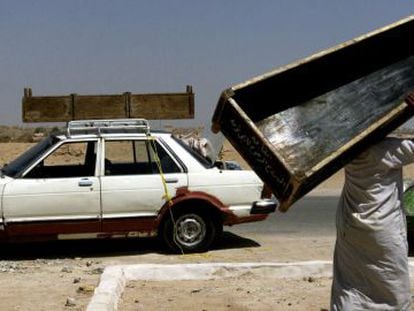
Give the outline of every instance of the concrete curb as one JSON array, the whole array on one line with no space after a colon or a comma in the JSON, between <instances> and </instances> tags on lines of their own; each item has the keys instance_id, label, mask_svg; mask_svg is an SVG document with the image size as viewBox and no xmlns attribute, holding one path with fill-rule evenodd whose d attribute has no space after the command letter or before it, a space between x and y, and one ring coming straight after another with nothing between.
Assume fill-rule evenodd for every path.
<instances>
[{"instance_id":1,"label":"concrete curb","mask_svg":"<svg viewBox=\"0 0 414 311\"><path fill-rule=\"evenodd\" d=\"M121 296L126 284L127 280L123 271L123 266L107 266L101 276L99 286L95 290L94 295L91 300L87 308L88 311L113 310L117 310L117 305L118 301Z\"/></svg>"},{"instance_id":2,"label":"concrete curb","mask_svg":"<svg viewBox=\"0 0 414 311\"><path fill-rule=\"evenodd\" d=\"M108 266L101 276L100 282L86 310L89 311L116 311L118 302L128 281L142 280L161 281L184 280L204 280L224 278L241 276L245 274L253 274L258 277L275 278L300 278L313 276L314 277L328 277L332 276L332 261L306 261L304 262L278 263L211 263L189 264L150 264L128 265ZM414 278L414 261L410 261L410 274Z\"/></svg>"},{"instance_id":3,"label":"concrete curb","mask_svg":"<svg viewBox=\"0 0 414 311\"><path fill-rule=\"evenodd\" d=\"M305 275L321 275L326 276L331 274L332 265L330 261L313 261L311 262L289 263L211 263L189 264L173 264L165 265L147 264L131 266L125 266L123 269L127 280L156 280L160 281L175 280L205 280L240 276L249 273L259 276L267 277L280 278L290 277L291 278L301 277Z\"/></svg>"}]
</instances>

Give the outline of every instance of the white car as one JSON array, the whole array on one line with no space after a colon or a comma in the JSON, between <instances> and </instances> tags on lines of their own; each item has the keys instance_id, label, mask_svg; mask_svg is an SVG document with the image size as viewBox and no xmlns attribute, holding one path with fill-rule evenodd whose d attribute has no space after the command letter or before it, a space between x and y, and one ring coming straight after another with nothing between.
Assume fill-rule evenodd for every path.
<instances>
[{"instance_id":1,"label":"white car","mask_svg":"<svg viewBox=\"0 0 414 311\"><path fill-rule=\"evenodd\" d=\"M234 170L223 170L216 167L169 133L150 132L147 120L128 119L124 120L90 120L69 122L66 134L48 137L2 168L0 182L0 238L7 241L59 239L138 237L158 236L175 252L193 252L206 251L222 232L223 225L232 225L247 222L263 220L276 209L276 203L264 189L263 183L252 171Z\"/></svg>"}]
</instances>

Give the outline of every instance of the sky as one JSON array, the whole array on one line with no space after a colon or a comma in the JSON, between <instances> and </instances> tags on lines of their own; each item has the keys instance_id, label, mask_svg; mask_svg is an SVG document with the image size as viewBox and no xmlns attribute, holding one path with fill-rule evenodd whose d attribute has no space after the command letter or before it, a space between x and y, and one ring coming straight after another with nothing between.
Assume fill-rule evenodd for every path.
<instances>
[{"instance_id":1,"label":"sky","mask_svg":"<svg viewBox=\"0 0 414 311\"><path fill-rule=\"evenodd\" d=\"M164 0L67 0L0 0L0 125L22 125L21 110L21 101L24 87L31 87L34 95L95 94L110 94L128 92L137 93L184 92L186 85L192 85L195 93L195 120L179 121L179 126L199 126L210 127L212 115L220 93L229 87L350 39L414 14L414 1L392 0L223 0Z\"/></svg>"}]
</instances>

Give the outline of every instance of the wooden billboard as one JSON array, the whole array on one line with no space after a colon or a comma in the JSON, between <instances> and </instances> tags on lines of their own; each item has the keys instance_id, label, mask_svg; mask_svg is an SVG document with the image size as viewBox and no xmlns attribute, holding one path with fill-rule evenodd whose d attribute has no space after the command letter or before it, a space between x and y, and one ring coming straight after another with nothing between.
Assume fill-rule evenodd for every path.
<instances>
[{"instance_id":1,"label":"wooden billboard","mask_svg":"<svg viewBox=\"0 0 414 311\"><path fill-rule=\"evenodd\" d=\"M74 94L59 96L32 96L32 91L29 87L24 90L24 95L22 101L22 114L23 122L65 122L73 120L92 119L140 118L152 120L167 119L190 119L194 118L194 94L191 86L187 86L186 92L178 93L131 94L129 91L122 94L100 95L82 95Z\"/></svg>"}]
</instances>

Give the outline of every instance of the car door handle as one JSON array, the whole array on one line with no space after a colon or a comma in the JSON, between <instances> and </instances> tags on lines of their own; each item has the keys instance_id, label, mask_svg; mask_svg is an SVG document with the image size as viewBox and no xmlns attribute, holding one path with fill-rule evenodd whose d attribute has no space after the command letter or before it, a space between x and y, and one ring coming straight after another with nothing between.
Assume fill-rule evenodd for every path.
<instances>
[{"instance_id":1,"label":"car door handle","mask_svg":"<svg viewBox=\"0 0 414 311\"><path fill-rule=\"evenodd\" d=\"M78 184L81 187L88 187L93 185L93 183L90 179L86 178L82 179L81 179Z\"/></svg>"},{"instance_id":2,"label":"car door handle","mask_svg":"<svg viewBox=\"0 0 414 311\"><path fill-rule=\"evenodd\" d=\"M177 183L178 182L178 178L166 178L165 181L167 183Z\"/></svg>"}]
</instances>

